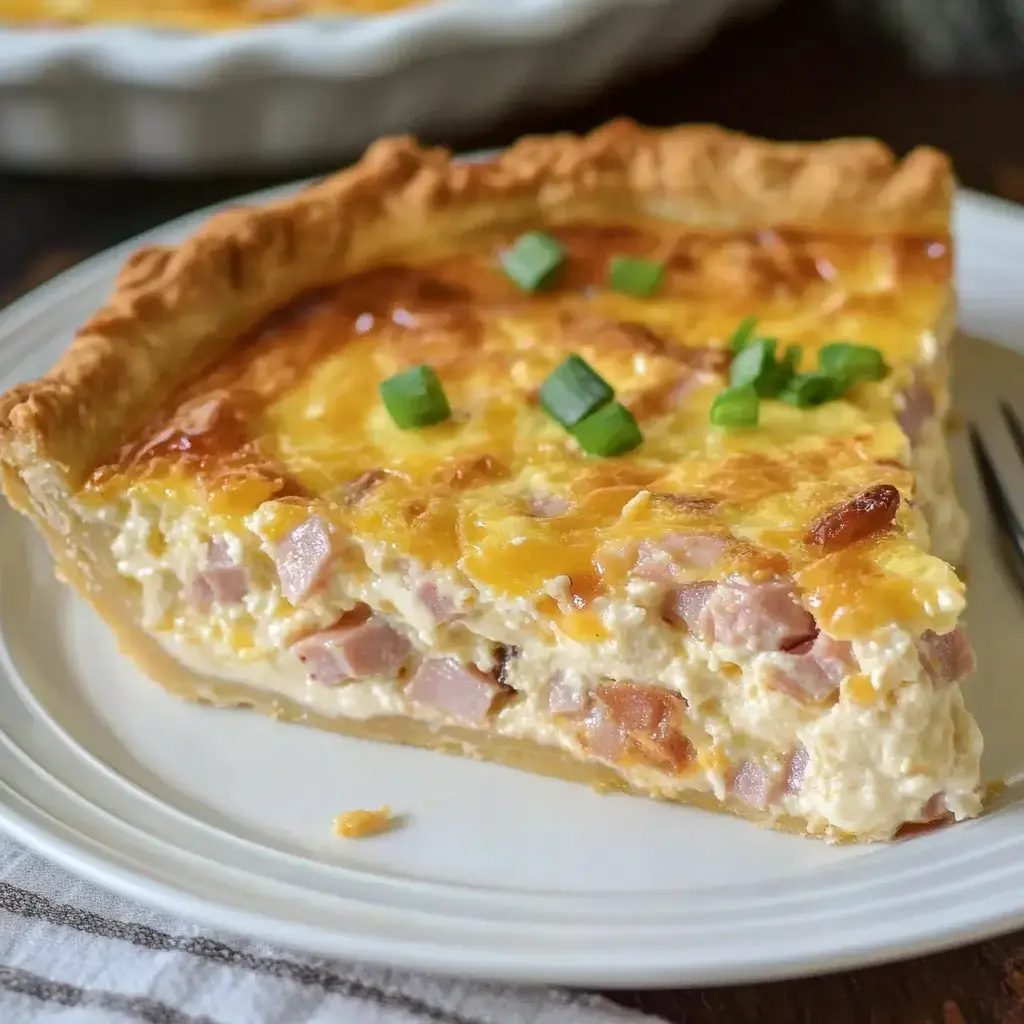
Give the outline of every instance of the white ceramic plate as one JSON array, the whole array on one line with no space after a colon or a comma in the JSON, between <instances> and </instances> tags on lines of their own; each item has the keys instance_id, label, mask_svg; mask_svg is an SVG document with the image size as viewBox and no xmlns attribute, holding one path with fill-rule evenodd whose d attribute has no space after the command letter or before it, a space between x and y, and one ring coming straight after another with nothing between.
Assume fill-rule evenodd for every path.
<instances>
[{"instance_id":1,"label":"white ceramic plate","mask_svg":"<svg viewBox=\"0 0 1024 1024\"><path fill-rule=\"evenodd\" d=\"M431 753L366 743L271 721L247 712L204 709L173 700L119 657L107 632L84 605L54 580L44 548L18 516L0 509L0 825L13 836L63 865L127 895L225 929L336 956L464 975L602 986L716 983L808 973L922 952L1024 925L1024 793L1012 785L1001 808L976 821L890 846L845 849L763 831L729 818L632 798L596 795L585 788ZM991 546L975 480L960 437L955 440L962 488L976 525L971 552L971 629L982 663L969 695L987 737L986 775L1009 776L1024 767L1023 604L1004 578ZM1011 345L1024 334L1024 212L969 194L958 211L965 327ZM0 316L0 384L5 386L45 370L111 286L115 269L138 240L74 269ZM983 420L1009 466L1009 446L988 406L996 395L1024 396L1024 359L1004 349L969 343L959 353L960 410ZM384 803L409 816L405 828L362 843L343 842L330 834L335 813ZM145 241L172 241L197 224L193 216L153 233Z\"/></svg>"}]
</instances>

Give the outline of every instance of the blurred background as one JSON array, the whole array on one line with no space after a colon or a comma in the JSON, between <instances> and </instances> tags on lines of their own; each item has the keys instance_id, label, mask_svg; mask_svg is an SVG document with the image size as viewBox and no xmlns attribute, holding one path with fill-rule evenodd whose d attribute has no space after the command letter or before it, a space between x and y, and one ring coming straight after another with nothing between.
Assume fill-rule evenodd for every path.
<instances>
[{"instance_id":1,"label":"blurred background","mask_svg":"<svg viewBox=\"0 0 1024 1024\"><path fill-rule=\"evenodd\" d=\"M189 210L266 186L328 171L357 157L372 137L406 129L464 151L504 145L522 133L588 129L615 115L628 115L652 125L704 120L776 138L813 139L842 134L877 135L898 151L927 142L950 151L965 184L1024 202L1024 133L1018 131L1024 104L1024 0L427 0L385 15L340 20L319 18L263 23L254 30L190 33L91 25L88 12L110 0L61 2L59 19L31 25L16 18L55 1L0 0L0 294L5 300L82 257Z\"/></svg>"}]
</instances>

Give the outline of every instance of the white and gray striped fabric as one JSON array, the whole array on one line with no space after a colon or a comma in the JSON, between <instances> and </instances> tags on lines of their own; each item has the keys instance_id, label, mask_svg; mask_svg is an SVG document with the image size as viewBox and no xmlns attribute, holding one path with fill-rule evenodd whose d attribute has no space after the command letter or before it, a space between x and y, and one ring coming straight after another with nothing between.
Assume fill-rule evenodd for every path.
<instances>
[{"instance_id":1,"label":"white and gray striped fabric","mask_svg":"<svg viewBox=\"0 0 1024 1024\"><path fill-rule=\"evenodd\" d=\"M115 896L77 878L12 843L0 839L0 1023L7 1024L367 1024L655 1024L655 1018L624 1010L599 997L553 989L513 988L437 979L295 955L260 943L218 936Z\"/></svg>"}]
</instances>

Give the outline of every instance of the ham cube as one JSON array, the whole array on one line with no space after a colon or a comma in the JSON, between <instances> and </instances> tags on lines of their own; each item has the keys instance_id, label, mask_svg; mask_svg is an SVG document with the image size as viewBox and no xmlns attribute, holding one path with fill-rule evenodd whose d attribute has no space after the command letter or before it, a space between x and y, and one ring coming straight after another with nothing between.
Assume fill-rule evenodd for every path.
<instances>
[{"instance_id":1,"label":"ham cube","mask_svg":"<svg viewBox=\"0 0 1024 1024\"><path fill-rule=\"evenodd\" d=\"M802 789L804 778L809 759L808 752L802 745L798 745L790 755L787 766L785 776L784 792L788 795L795 795Z\"/></svg>"},{"instance_id":2,"label":"ham cube","mask_svg":"<svg viewBox=\"0 0 1024 1024\"><path fill-rule=\"evenodd\" d=\"M925 379L920 374L916 373L910 385L901 395L902 405L897 414L898 421L912 446L919 442L924 424L935 416L936 410L934 397Z\"/></svg>"},{"instance_id":3,"label":"ham cube","mask_svg":"<svg viewBox=\"0 0 1024 1024\"><path fill-rule=\"evenodd\" d=\"M585 690L568 682L560 674L550 680L547 687L547 694L548 708L551 713L573 715L582 713L586 709L588 701L588 696Z\"/></svg>"},{"instance_id":4,"label":"ham cube","mask_svg":"<svg viewBox=\"0 0 1024 1024\"><path fill-rule=\"evenodd\" d=\"M714 582L696 582L672 589L666 595L662 605L662 615L669 623L685 625L689 631L703 639L705 625L704 614L709 601L720 585Z\"/></svg>"},{"instance_id":5,"label":"ham cube","mask_svg":"<svg viewBox=\"0 0 1024 1024\"><path fill-rule=\"evenodd\" d=\"M447 622L453 619L456 615L456 609L453 601L440 591L436 580L428 578L419 583L415 589L415 594L436 624Z\"/></svg>"},{"instance_id":6,"label":"ham cube","mask_svg":"<svg viewBox=\"0 0 1024 1024\"><path fill-rule=\"evenodd\" d=\"M746 760L735 771L731 772L727 782L727 791L748 806L759 809L765 808L770 801L770 781L767 773L755 760Z\"/></svg>"},{"instance_id":7,"label":"ham cube","mask_svg":"<svg viewBox=\"0 0 1024 1024\"><path fill-rule=\"evenodd\" d=\"M412 703L432 708L468 724L480 725L485 722L497 695L505 689L490 676L473 666L467 666L453 658L433 658L424 662L405 688L405 694Z\"/></svg>"},{"instance_id":8,"label":"ham cube","mask_svg":"<svg viewBox=\"0 0 1024 1024\"><path fill-rule=\"evenodd\" d=\"M929 630L919 637L917 645L923 668L930 678L937 683L950 683L958 681L973 671L976 666L974 652L962 628L958 626L950 632L941 635Z\"/></svg>"},{"instance_id":9,"label":"ham cube","mask_svg":"<svg viewBox=\"0 0 1024 1024\"><path fill-rule=\"evenodd\" d=\"M752 651L774 651L785 650L814 637L816 630L814 619L800 604L790 583L780 580L757 584L730 582L721 585L708 601L701 615L700 628L707 639L732 647L744 647Z\"/></svg>"},{"instance_id":10,"label":"ham cube","mask_svg":"<svg viewBox=\"0 0 1024 1024\"><path fill-rule=\"evenodd\" d=\"M331 540L327 527L319 517L312 516L289 533L278 545L273 554L283 595L295 605L321 584L332 555Z\"/></svg>"},{"instance_id":11,"label":"ham cube","mask_svg":"<svg viewBox=\"0 0 1024 1024\"><path fill-rule=\"evenodd\" d=\"M726 781L727 792L752 808L763 809L787 795L794 795L800 791L808 759L807 751L801 746L797 746L789 755L781 772L777 775L771 774L755 760L749 758L729 774Z\"/></svg>"},{"instance_id":12,"label":"ham cube","mask_svg":"<svg viewBox=\"0 0 1024 1024\"><path fill-rule=\"evenodd\" d=\"M851 646L847 641L837 641L820 632L815 639L798 644L780 657L777 662L767 666L765 677L768 685L802 702L824 700L834 694L842 680L856 665Z\"/></svg>"},{"instance_id":13,"label":"ham cube","mask_svg":"<svg viewBox=\"0 0 1024 1024\"><path fill-rule=\"evenodd\" d=\"M719 584L708 582L693 583L674 589L667 594L662 609L662 614L669 622L685 624L690 632L708 642L716 642L757 652L787 650L814 637L817 631L813 617L799 604L790 582L780 580L756 584L730 581Z\"/></svg>"},{"instance_id":14,"label":"ham cube","mask_svg":"<svg viewBox=\"0 0 1024 1024\"><path fill-rule=\"evenodd\" d=\"M637 561L631 574L636 578L665 582L673 580L681 568L708 568L716 564L722 556L729 542L728 538L712 534L700 533L673 533L665 536L656 541L644 541L639 545Z\"/></svg>"},{"instance_id":15,"label":"ham cube","mask_svg":"<svg viewBox=\"0 0 1024 1024\"><path fill-rule=\"evenodd\" d=\"M292 649L304 666L311 681L331 685L354 679L373 677L391 678L395 675L412 649L408 640L387 623L371 620L354 626L340 626L306 636L294 644Z\"/></svg>"},{"instance_id":16,"label":"ham cube","mask_svg":"<svg viewBox=\"0 0 1024 1024\"><path fill-rule=\"evenodd\" d=\"M215 603L224 604L236 604L243 601L249 590L248 575L244 567L235 563L222 541L213 541L207 548L204 568L189 581L186 587L186 594L189 601L197 610L206 611Z\"/></svg>"},{"instance_id":17,"label":"ham cube","mask_svg":"<svg viewBox=\"0 0 1024 1024\"><path fill-rule=\"evenodd\" d=\"M585 734L588 747L592 753L607 760L616 760L627 748L631 756L669 774L679 774L689 766L696 754L683 729L686 719L686 702L680 695L659 687L620 682L598 685L596 692L597 700L585 723ZM618 754L609 753L621 747Z\"/></svg>"}]
</instances>

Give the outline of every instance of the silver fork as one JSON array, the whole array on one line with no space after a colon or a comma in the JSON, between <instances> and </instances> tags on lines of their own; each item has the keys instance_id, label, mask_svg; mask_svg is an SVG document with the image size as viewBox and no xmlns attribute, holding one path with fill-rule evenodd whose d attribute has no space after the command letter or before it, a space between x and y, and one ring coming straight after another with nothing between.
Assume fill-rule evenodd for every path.
<instances>
[{"instance_id":1,"label":"silver fork","mask_svg":"<svg viewBox=\"0 0 1024 1024\"><path fill-rule=\"evenodd\" d=\"M991 512L997 535L1019 589L1024 593L1024 525L999 477L992 458L982 439L980 432L975 424L971 423L969 427L969 440L987 502ZM999 407L1017 454L1024 464L1024 424L1010 405L1003 400Z\"/></svg>"}]
</instances>

